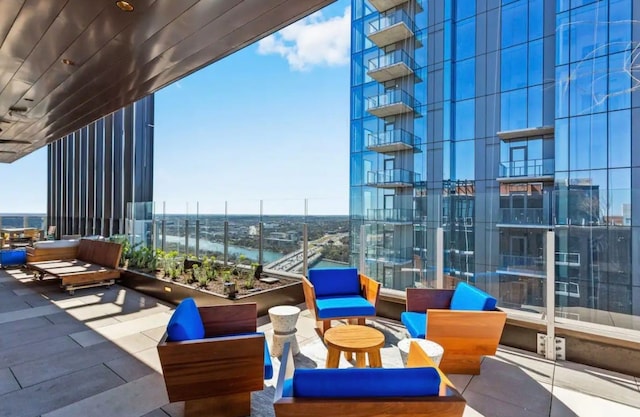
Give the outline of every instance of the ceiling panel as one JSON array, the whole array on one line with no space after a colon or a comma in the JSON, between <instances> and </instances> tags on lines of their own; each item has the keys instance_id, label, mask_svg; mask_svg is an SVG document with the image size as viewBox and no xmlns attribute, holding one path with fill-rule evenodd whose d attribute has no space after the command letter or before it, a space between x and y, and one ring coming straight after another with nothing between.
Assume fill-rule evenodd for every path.
<instances>
[{"instance_id":1,"label":"ceiling panel","mask_svg":"<svg viewBox=\"0 0 640 417\"><path fill-rule=\"evenodd\" d=\"M97 119L139 99L200 68L224 57L282 27L333 2L335 0L188 0L182 1L132 0L135 10L130 13L120 11L112 0L57 0L35 1L1 0L0 5L0 134L0 162L11 162ZM10 106L27 107L25 112L9 111ZM62 63L63 59L72 60L72 65ZM7 142L6 138L25 142Z\"/></svg>"}]
</instances>

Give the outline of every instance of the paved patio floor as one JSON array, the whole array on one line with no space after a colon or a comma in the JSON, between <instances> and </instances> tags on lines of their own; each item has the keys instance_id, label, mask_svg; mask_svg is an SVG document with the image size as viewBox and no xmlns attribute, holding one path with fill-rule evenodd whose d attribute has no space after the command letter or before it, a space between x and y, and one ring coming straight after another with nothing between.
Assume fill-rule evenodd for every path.
<instances>
[{"instance_id":1,"label":"paved patio floor","mask_svg":"<svg viewBox=\"0 0 640 417\"><path fill-rule=\"evenodd\" d=\"M183 416L183 403L168 403L156 351L156 345L172 312L172 306L124 287L117 286L78 290L71 296L61 291L56 280L35 281L27 272L17 270L0 271L0 417L146 416L151 417ZM569 362L550 362L531 353L502 346L497 355L483 360L481 376L451 375L452 379L467 401L465 417L526 417L543 416L560 417L593 416L640 417L640 380L635 377ZM323 367L327 350L314 331L314 323L308 311L303 311L297 325L301 353L296 358L297 367ZM378 319L369 323L385 332L386 344L382 351L382 362L385 367L401 366L401 356L395 344L404 337L403 326L390 320ZM253 394L252 416L273 416L272 400L275 378L265 382L264 390ZM272 330L265 316L258 321L270 342ZM353 366L342 358L341 367ZM275 359L276 372L279 364Z\"/></svg>"}]
</instances>

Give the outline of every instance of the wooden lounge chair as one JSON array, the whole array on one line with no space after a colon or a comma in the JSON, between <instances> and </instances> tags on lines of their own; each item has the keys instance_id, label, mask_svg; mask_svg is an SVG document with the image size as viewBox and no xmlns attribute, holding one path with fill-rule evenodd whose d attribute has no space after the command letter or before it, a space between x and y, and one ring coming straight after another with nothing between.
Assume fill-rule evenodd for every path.
<instances>
[{"instance_id":1,"label":"wooden lounge chair","mask_svg":"<svg viewBox=\"0 0 640 417\"><path fill-rule=\"evenodd\" d=\"M321 335L331 327L331 320L340 319L349 319L364 326L366 317L375 316L380 289L380 283L358 272L356 268L314 268L309 270L309 277L302 277L304 295L307 308L314 312L318 329Z\"/></svg>"},{"instance_id":2,"label":"wooden lounge chair","mask_svg":"<svg viewBox=\"0 0 640 417\"><path fill-rule=\"evenodd\" d=\"M283 362L278 377L274 399L274 406L276 417L323 417L331 415L346 417L459 417L463 414L466 402L450 381L436 366L416 342L411 342L407 368L400 368L300 369L293 371L293 378L288 378L292 361ZM284 349L283 359L288 356L289 344Z\"/></svg>"},{"instance_id":3,"label":"wooden lounge chair","mask_svg":"<svg viewBox=\"0 0 640 417\"><path fill-rule=\"evenodd\" d=\"M185 401L185 416L215 416L236 417L249 415L251 411L251 392L263 389L265 378L271 378L273 373L272 365L264 334L256 332L257 308L256 303L215 306L196 307L194 300L189 298L182 301L175 311L157 348L169 399L172 402Z\"/></svg>"},{"instance_id":4,"label":"wooden lounge chair","mask_svg":"<svg viewBox=\"0 0 640 417\"><path fill-rule=\"evenodd\" d=\"M506 313L496 308L496 299L487 293L465 283L459 283L455 290L406 288L406 312L402 312L401 319L412 338L425 338L441 345L444 349L444 354L439 366L442 371L448 373L479 374L482 355L495 355L506 320Z\"/></svg>"}]
</instances>

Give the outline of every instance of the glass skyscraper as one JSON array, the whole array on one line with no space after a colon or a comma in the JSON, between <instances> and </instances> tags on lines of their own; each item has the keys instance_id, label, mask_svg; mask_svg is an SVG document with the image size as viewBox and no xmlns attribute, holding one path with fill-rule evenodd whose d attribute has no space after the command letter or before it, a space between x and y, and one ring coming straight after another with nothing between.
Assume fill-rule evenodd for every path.
<instances>
[{"instance_id":1,"label":"glass skyscraper","mask_svg":"<svg viewBox=\"0 0 640 417\"><path fill-rule=\"evenodd\" d=\"M494 294L502 307L541 315L545 305L546 268L544 254L546 231L555 231L555 294L558 317L640 330L640 263L632 261L633 254L640 254L640 91L640 64L638 48L640 37L640 0L352 0L350 213L352 264L364 258L366 273L393 289L433 285L436 261L436 230L443 229L441 250L446 286L465 280Z\"/></svg>"}]
</instances>

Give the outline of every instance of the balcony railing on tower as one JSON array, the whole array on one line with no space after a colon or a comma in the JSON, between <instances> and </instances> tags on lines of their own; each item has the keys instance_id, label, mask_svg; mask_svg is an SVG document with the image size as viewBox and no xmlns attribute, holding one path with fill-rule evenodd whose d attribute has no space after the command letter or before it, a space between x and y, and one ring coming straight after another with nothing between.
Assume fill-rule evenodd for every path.
<instances>
[{"instance_id":1,"label":"balcony railing on tower","mask_svg":"<svg viewBox=\"0 0 640 417\"><path fill-rule=\"evenodd\" d=\"M365 220L382 222L397 223L413 223L413 218L414 210L410 209L369 209L366 213Z\"/></svg>"},{"instance_id":2,"label":"balcony railing on tower","mask_svg":"<svg viewBox=\"0 0 640 417\"><path fill-rule=\"evenodd\" d=\"M379 11L379 12L383 12L393 8L401 5L410 1L411 0L370 0L371 5ZM412 3L415 5L415 12L417 13L423 10L422 2L417 0Z\"/></svg>"},{"instance_id":3,"label":"balcony railing on tower","mask_svg":"<svg viewBox=\"0 0 640 417\"><path fill-rule=\"evenodd\" d=\"M407 92L399 89L391 90L379 95L367 98L365 104L365 110L371 114L380 118L412 112L421 104L416 100Z\"/></svg>"},{"instance_id":4,"label":"balcony railing on tower","mask_svg":"<svg viewBox=\"0 0 640 417\"><path fill-rule=\"evenodd\" d=\"M393 130L369 134L367 137L367 143L366 145L367 149L381 153L390 152L394 152L413 149L414 143L419 143L421 140L410 133L402 129L395 129Z\"/></svg>"},{"instance_id":5,"label":"balcony railing on tower","mask_svg":"<svg viewBox=\"0 0 640 417\"><path fill-rule=\"evenodd\" d=\"M553 179L554 173L554 161L553 157L548 159L533 159L529 160L505 162L500 164L499 169L499 175L498 180L507 180L512 178L516 178L519 180L525 178L530 178L538 180L543 179Z\"/></svg>"},{"instance_id":6,"label":"balcony railing on tower","mask_svg":"<svg viewBox=\"0 0 640 417\"><path fill-rule=\"evenodd\" d=\"M394 79L408 76L414 74L415 62L404 50L396 50L395 51L373 58L368 61L368 70L367 74L372 78L380 83Z\"/></svg>"},{"instance_id":7,"label":"balcony railing on tower","mask_svg":"<svg viewBox=\"0 0 640 417\"><path fill-rule=\"evenodd\" d=\"M389 170L375 171L369 171L367 174L367 185L382 188L388 188L409 187L413 186L414 182L420 180L420 175L411 171L400 169L387 169Z\"/></svg>"},{"instance_id":8,"label":"balcony railing on tower","mask_svg":"<svg viewBox=\"0 0 640 417\"><path fill-rule=\"evenodd\" d=\"M381 15L367 24L365 31L368 38L380 48L408 39L414 36L414 23L410 16L403 10L398 9Z\"/></svg>"}]
</instances>

